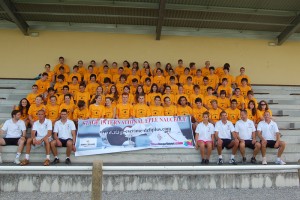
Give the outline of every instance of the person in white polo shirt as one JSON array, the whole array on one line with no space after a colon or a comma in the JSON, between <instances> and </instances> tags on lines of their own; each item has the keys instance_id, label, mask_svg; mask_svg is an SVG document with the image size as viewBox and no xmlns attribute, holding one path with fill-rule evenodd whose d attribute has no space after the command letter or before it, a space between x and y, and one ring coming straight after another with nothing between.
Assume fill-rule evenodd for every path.
<instances>
[{"instance_id":1,"label":"person in white polo shirt","mask_svg":"<svg viewBox=\"0 0 300 200\"><path fill-rule=\"evenodd\" d=\"M13 110L11 114L12 119L6 120L4 124L0 130L0 135L6 133L6 135L4 138L0 138L0 148L1 146L12 145L17 145L18 147L16 156L14 162L16 164L20 164L20 157L21 153L23 150L26 139L26 128L25 123L24 121L19 118L21 118L21 114L19 110ZM1 148L0 151L0 163L2 163L1 152Z\"/></svg>"},{"instance_id":2,"label":"person in white polo shirt","mask_svg":"<svg viewBox=\"0 0 300 200\"><path fill-rule=\"evenodd\" d=\"M214 146L214 127L212 123L209 123L209 112L207 111L203 113L203 122L199 123L195 131L196 134L195 137L196 142L195 147L197 150L200 146L200 151L201 157L202 159L201 164L209 164L209 160L210 158L211 152ZM207 150L206 156L205 153L205 147Z\"/></svg>"},{"instance_id":3,"label":"person in white polo shirt","mask_svg":"<svg viewBox=\"0 0 300 200\"><path fill-rule=\"evenodd\" d=\"M269 111L265 111L264 116L264 121L259 122L258 126L257 127L258 137L260 138L261 142L262 162L263 165L267 165L266 153L266 149L267 147L271 148L275 148L278 149L277 158L275 162L277 164L283 165L287 164L281 159L282 154L284 151L286 145L285 142L280 140L280 135L279 130L277 124L273 121L271 119L271 115Z\"/></svg>"},{"instance_id":4,"label":"person in white polo shirt","mask_svg":"<svg viewBox=\"0 0 300 200\"><path fill-rule=\"evenodd\" d=\"M221 121L220 119L215 125L215 137L217 141L217 149L219 158L217 163L218 165L222 165L223 164L222 151L225 147L228 149L232 149L231 159L230 157L229 163L235 165L237 164L235 160L235 155L237 151L239 143L239 141L236 136L234 127L232 123L233 122L228 121L227 118L227 113L223 110L220 114ZM231 135L232 132L232 137ZM233 135L233 140L232 138Z\"/></svg>"},{"instance_id":5,"label":"person in white polo shirt","mask_svg":"<svg viewBox=\"0 0 300 200\"><path fill-rule=\"evenodd\" d=\"M237 137L239 141L239 147L242 157L242 163L246 163L245 151L245 147L249 148L253 150L253 155L251 159L251 163L256 164L256 156L261 148L261 144L257 141L256 140L256 131L255 126L253 121L248 119L247 116L247 111L245 110L241 110L240 115L241 119L236 123L235 128L235 132L237 133Z\"/></svg>"},{"instance_id":6,"label":"person in white polo shirt","mask_svg":"<svg viewBox=\"0 0 300 200\"><path fill-rule=\"evenodd\" d=\"M31 145L33 145L36 147L41 146L45 146L46 154L46 159L44 162L44 166L49 166L50 162L50 142L52 138L52 124L51 120L47 119L46 120L45 110L39 110L37 114L38 116L38 120L33 123L33 125L31 133L31 138L28 138L26 145L26 150L25 159L19 164L23 166L29 164L29 157L31 149Z\"/></svg>"},{"instance_id":7,"label":"person in white polo shirt","mask_svg":"<svg viewBox=\"0 0 300 200\"><path fill-rule=\"evenodd\" d=\"M75 125L73 121L68 119L68 113L66 109L62 109L60 116L61 116L61 119L56 122L54 126L54 135L53 133L54 140L50 142L52 152L54 156L55 157L53 162L51 163L55 164L59 163L58 153L57 152L57 148L55 147L67 147L66 152L66 158L65 163L67 164L71 164L70 155L72 150L72 148L75 153L76 129Z\"/></svg>"}]
</instances>

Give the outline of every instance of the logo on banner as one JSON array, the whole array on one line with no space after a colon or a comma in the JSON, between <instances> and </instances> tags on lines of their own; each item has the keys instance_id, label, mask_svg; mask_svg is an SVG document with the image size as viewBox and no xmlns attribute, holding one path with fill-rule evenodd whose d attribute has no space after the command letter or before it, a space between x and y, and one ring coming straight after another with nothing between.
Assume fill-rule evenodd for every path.
<instances>
[{"instance_id":1,"label":"logo on banner","mask_svg":"<svg viewBox=\"0 0 300 200\"><path fill-rule=\"evenodd\" d=\"M97 139L95 138L81 138L80 141L79 148L96 148L97 144Z\"/></svg>"}]
</instances>

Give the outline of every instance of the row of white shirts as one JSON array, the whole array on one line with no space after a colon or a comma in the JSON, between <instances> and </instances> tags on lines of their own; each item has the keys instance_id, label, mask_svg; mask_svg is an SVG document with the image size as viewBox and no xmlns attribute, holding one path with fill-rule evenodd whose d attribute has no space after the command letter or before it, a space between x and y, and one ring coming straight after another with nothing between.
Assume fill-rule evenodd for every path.
<instances>
[{"instance_id":1,"label":"row of white shirts","mask_svg":"<svg viewBox=\"0 0 300 200\"><path fill-rule=\"evenodd\" d=\"M22 136L22 132L27 130L24 121L22 120L18 120L15 124L12 119L8 119L10 120L6 120L2 128L1 128L5 133L6 131L6 138L19 138ZM58 133L58 138L63 139L72 139L72 131L76 131L76 129L75 125L73 121L68 119L65 123L62 123L60 119L55 123L53 132ZM49 130L52 131L52 121L48 119L44 119L46 120L41 124L38 120L34 122L32 129L34 131L36 131L36 137L38 138L42 138L46 136Z\"/></svg>"},{"instance_id":2,"label":"row of white shirts","mask_svg":"<svg viewBox=\"0 0 300 200\"><path fill-rule=\"evenodd\" d=\"M277 125L273 120L269 123L268 123L264 121L259 122L257 129L256 129L254 124L252 120L247 119L247 121L239 120L234 126L231 121L228 121L224 124L221 120L217 122L216 122L215 126L209 122L207 126L203 122L199 123L195 131L199 135L198 140L209 141L211 141L211 135L215 133L216 132L218 132L218 137L222 139L231 139L231 134L232 132L236 132L238 133L240 138L244 140L252 140L252 133L256 131L261 131L262 135L265 140L276 140L276 133L280 133Z\"/></svg>"}]
</instances>

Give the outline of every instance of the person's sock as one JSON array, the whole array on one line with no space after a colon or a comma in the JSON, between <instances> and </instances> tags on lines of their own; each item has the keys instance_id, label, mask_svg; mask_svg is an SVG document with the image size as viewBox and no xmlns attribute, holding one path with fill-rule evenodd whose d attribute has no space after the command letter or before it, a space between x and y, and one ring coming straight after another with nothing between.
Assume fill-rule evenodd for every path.
<instances>
[{"instance_id":1,"label":"person's sock","mask_svg":"<svg viewBox=\"0 0 300 200\"><path fill-rule=\"evenodd\" d=\"M233 155L231 155L231 159L234 159L235 156Z\"/></svg>"},{"instance_id":2,"label":"person's sock","mask_svg":"<svg viewBox=\"0 0 300 200\"><path fill-rule=\"evenodd\" d=\"M28 160L29 160L29 154L25 154L25 159Z\"/></svg>"},{"instance_id":3,"label":"person's sock","mask_svg":"<svg viewBox=\"0 0 300 200\"><path fill-rule=\"evenodd\" d=\"M19 158L21 154L22 153L17 153L16 156L16 158Z\"/></svg>"},{"instance_id":4,"label":"person's sock","mask_svg":"<svg viewBox=\"0 0 300 200\"><path fill-rule=\"evenodd\" d=\"M222 159L222 155L219 155L219 159Z\"/></svg>"},{"instance_id":5,"label":"person's sock","mask_svg":"<svg viewBox=\"0 0 300 200\"><path fill-rule=\"evenodd\" d=\"M56 159L59 159L58 156L55 156Z\"/></svg>"},{"instance_id":6,"label":"person's sock","mask_svg":"<svg viewBox=\"0 0 300 200\"><path fill-rule=\"evenodd\" d=\"M66 157L66 159L71 159L68 157Z\"/></svg>"},{"instance_id":7,"label":"person's sock","mask_svg":"<svg viewBox=\"0 0 300 200\"><path fill-rule=\"evenodd\" d=\"M46 155L46 159L50 160L50 155Z\"/></svg>"}]
</instances>

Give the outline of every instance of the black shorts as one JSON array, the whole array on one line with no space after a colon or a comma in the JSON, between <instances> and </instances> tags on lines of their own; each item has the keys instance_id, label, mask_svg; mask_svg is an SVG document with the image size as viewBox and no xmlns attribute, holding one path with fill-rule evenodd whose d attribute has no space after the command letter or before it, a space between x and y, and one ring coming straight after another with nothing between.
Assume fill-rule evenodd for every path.
<instances>
[{"instance_id":1,"label":"black shorts","mask_svg":"<svg viewBox=\"0 0 300 200\"><path fill-rule=\"evenodd\" d=\"M70 138L66 139L59 139L62 144L62 147L67 147L67 144L68 140L73 140Z\"/></svg>"},{"instance_id":2,"label":"black shorts","mask_svg":"<svg viewBox=\"0 0 300 200\"><path fill-rule=\"evenodd\" d=\"M230 139L220 139L224 142L222 144L222 148L223 150L225 146L227 149L231 149L233 147L228 147L232 140Z\"/></svg>"},{"instance_id":3,"label":"black shorts","mask_svg":"<svg viewBox=\"0 0 300 200\"><path fill-rule=\"evenodd\" d=\"M18 142L20 138L3 138L5 142L6 145L17 145L18 147Z\"/></svg>"},{"instance_id":4,"label":"black shorts","mask_svg":"<svg viewBox=\"0 0 300 200\"><path fill-rule=\"evenodd\" d=\"M276 148L274 147L276 142L277 141L272 140L267 140L267 144L266 147L272 148ZM277 146L277 148L278 148L278 147Z\"/></svg>"},{"instance_id":5,"label":"black shorts","mask_svg":"<svg viewBox=\"0 0 300 200\"><path fill-rule=\"evenodd\" d=\"M245 147L247 147L251 149L255 149L255 144L252 144L252 140L244 140L245 144Z\"/></svg>"}]
</instances>

